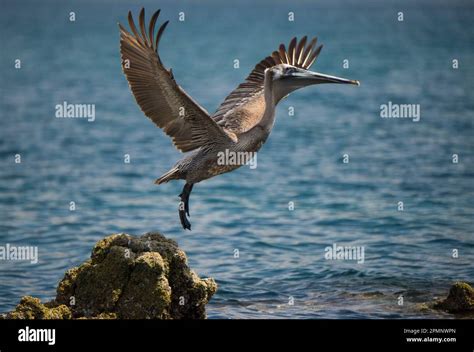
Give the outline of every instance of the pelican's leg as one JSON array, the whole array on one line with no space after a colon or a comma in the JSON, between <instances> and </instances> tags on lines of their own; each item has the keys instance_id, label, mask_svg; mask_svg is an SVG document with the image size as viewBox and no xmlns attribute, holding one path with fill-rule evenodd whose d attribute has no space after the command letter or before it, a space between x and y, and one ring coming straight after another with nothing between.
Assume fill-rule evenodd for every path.
<instances>
[{"instance_id":1,"label":"pelican's leg","mask_svg":"<svg viewBox=\"0 0 474 352\"><path fill-rule=\"evenodd\" d=\"M181 194L178 196L182 199L179 205L179 215L181 223L184 229L192 230L191 229L191 225L186 216L186 213L189 217L189 197L191 193L194 184L186 183Z\"/></svg>"}]
</instances>

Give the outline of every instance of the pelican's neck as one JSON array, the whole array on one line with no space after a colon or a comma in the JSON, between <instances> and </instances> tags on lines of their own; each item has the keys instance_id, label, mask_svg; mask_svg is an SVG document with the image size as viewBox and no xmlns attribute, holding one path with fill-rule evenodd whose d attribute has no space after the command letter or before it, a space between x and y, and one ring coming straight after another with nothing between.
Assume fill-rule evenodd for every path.
<instances>
[{"instance_id":1,"label":"pelican's neck","mask_svg":"<svg viewBox=\"0 0 474 352\"><path fill-rule=\"evenodd\" d=\"M265 108L263 116L259 124L265 131L270 132L273 127L275 119L275 110L277 102L274 95L273 88L273 84L271 74L268 69L265 73L264 86L264 90Z\"/></svg>"}]
</instances>

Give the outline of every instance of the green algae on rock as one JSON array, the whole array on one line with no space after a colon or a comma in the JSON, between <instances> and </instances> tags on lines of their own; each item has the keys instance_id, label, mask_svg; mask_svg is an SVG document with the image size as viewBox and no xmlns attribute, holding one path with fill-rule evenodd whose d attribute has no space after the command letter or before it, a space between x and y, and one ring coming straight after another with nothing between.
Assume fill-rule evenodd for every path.
<instances>
[{"instance_id":1,"label":"green algae on rock","mask_svg":"<svg viewBox=\"0 0 474 352\"><path fill-rule=\"evenodd\" d=\"M464 282L456 282L450 289L449 293L446 299L436 302L433 306L433 308L446 311L450 313L465 313L474 312L474 290L468 283Z\"/></svg>"},{"instance_id":2,"label":"green algae on rock","mask_svg":"<svg viewBox=\"0 0 474 352\"><path fill-rule=\"evenodd\" d=\"M29 296L23 296L20 302L17 306L14 311L6 314L3 318L10 319L71 319L72 315L71 310L67 306L63 305L57 305L52 302L44 304L40 302L40 299Z\"/></svg>"},{"instance_id":3,"label":"green algae on rock","mask_svg":"<svg viewBox=\"0 0 474 352\"><path fill-rule=\"evenodd\" d=\"M98 241L92 251L91 258L79 266L67 271L58 286L56 300L42 305L39 300L28 296L24 297L14 311L2 316L8 319L116 319L205 319L205 306L216 291L217 286L213 279L201 279L188 267L186 255L173 240L168 239L159 233L148 233L138 238L125 234L115 234Z\"/></svg>"}]
</instances>

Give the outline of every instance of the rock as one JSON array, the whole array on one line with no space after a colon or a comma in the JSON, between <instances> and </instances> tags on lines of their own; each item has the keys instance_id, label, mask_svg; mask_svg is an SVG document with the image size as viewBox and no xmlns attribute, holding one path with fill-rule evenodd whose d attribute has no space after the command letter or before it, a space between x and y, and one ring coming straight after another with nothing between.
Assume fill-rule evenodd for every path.
<instances>
[{"instance_id":1,"label":"rock","mask_svg":"<svg viewBox=\"0 0 474 352\"><path fill-rule=\"evenodd\" d=\"M11 319L71 319L72 315L71 311L66 305L42 304L40 301L40 299L29 296L24 296L19 303L15 309L15 310L5 315L4 318Z\"/></svg>"},{"instance_id":2,"label":"rock","mask_svg":"<svg viewBox=\"0 0 474 352\"><path fill-rule=\"evenodd\" d=\"M449 293L446 299L436 302L433 306L433 308L446 311L450 313L465 313L474 312L474 290L468 283L464 282L456 282L450 289Z\"/></svg>"},{"instance_id":3,"label":"rock","mask_svg":"<svg viewBox=\"0 0 474 352\"><path fill-rule=\"evenodd\" d=\"M416 310L420 312L430 312L431 309L429 304L427 303L417 303L415 306Z\"/></svg>"},{"instance_id":4,"label":"rock","mask_svg":"<svg viewBox=\"0 0 474 352\"><path fill-rule=\"evenodd\" d=\"M133 319L205 319L205 306L216 291L217 286L213 279L201 279L188 267L185 253L180 249L175 241L166 238L158 233L148 233L139 238L124 234L111 235L97 242L92 251L91 258L79 266L67 271L58 286L56 299L43 305L37 298L25 296L15 310L2 317L9 319Z\"/></svg>"}]
</instances>

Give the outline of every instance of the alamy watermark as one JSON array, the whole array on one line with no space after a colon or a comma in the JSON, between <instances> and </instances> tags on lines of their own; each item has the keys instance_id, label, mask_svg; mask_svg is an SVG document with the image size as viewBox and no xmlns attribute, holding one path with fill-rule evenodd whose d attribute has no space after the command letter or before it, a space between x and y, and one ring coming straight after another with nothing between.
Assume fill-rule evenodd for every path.
<instances>
[{"instance_id":1,"label":"alamy watermark","mask_svg":"<svg viewBox=\"0 0 474 352\"><path fill-rule=\"evenodd\" d=\"M421 111L420 104L399 104L393 103L390 101L386 104L380 104L380 118L403 118L412 119L413 122L419 122L421 117Z\"/></svg>"},{"instance_id":2,"label":"alamy watermark","mask_svg":"<svg viewBox=\"0 0 474 352\"><path fill-rule=\"evenodd\" d=\"M27 325L26 327L18 330L18 342L46 342L50 345L55 345L56 337L54 328L50 329L41 329L31 328Z\"/></svg>"},{"instance_id":3,"label":"alamy watermark","mask_svg":"<svg viewBox=\"0 0 474 352\"><path fill-rule=\"evenodd\" d=\"M55 107L55 118L82 118L87 119L88 122L92 122L95 121L95 104L72 104L65 101L61 104L57 104Z\"/></svg>"},{"instance_id":4,"label":"alamy watermark","mask_svg":"<svg viewBox=\"0 0 474 352\"><path fill-rule=\"evenodd\" d=\"M32 264L38 263L38 246L16 246L8 243L3 246L0 246L0 260L13 261L28 261Z\"/></svg>"},{"instance_id":5,"label":"alamy watermark","mask_svg":"<svg viewBox=\"0 0 474 352\"><path fill-rule=\"evenodd\" d=\"M348 260L346 261L352 260L357 261L358 264L363 264L365 260L365 246L340 246L333 242L333 245L325 248L325 254L324 256L326 260Z\"/></svg>"},{"instance_id":6,"label":"alamy watermark","mask_svg":"<svg viewBox=\"0 0 474 352\"><path fill-rule=\"evenodd\" d=\"M239 152L228 150L230 149L225 149L225 151L219 151L217 154L218 158L217 163L219 165L233 166L242 165L249 165L249 169L255 169L257 166L257 153L255 152L237 151Z\"/></svg>"}]
</instances>

